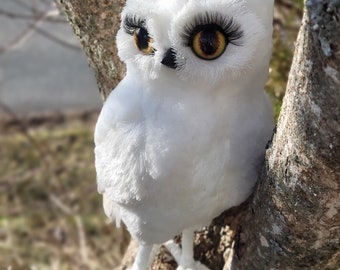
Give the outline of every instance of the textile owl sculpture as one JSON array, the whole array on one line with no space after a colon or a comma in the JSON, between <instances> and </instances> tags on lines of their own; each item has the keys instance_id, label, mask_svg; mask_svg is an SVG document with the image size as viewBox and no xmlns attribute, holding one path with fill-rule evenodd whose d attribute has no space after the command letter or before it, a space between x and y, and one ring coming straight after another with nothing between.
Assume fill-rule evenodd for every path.
<instances>
[{"instance_id":1,"label":"textile owl sculpture","mask_svg":"<svg viewBox=\"0 0 340 270\"><path fill-rule=\"evenodd\" d=\"M131 235L140 244L132 270L147 270L152 261L152 246L165 242L182 233L182 248L168 245L178 263L178 269L208 269L193 259L193 230L209 225L212 219L227 209L241 203L249 196L256 181L259 167L263 159L266 144L271 136L273 125L273 118L271 106L264 92L271 52L273 0L157 0L153 1L127 0L121 15L121 27L117 35L118 54L127 67L126 76L108 97L102 109L95 129L95 156L98 190L103 195L104 209L107 216L118 224L123 220Z\"/></svg>"}]
</instances>

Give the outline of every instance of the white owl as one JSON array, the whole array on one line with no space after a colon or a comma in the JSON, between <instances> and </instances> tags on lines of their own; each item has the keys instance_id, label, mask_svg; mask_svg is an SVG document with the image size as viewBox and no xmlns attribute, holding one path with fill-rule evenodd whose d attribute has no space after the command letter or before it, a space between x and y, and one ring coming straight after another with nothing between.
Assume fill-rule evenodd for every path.
<instances>
[{"instance_id":1,"label":"white owl","mask_svg":"<svg viewBox=\"0 0 340 270\"><path fill-rule=\"evenodd\" d=\"M133 268L137 270L147 269L152 261L152 246L160 244L182 233L182 250L170 246L179 265L178 269L205 269L203 265L193 260L193 233L195 229L208 225L212 219L225 210L242 202L249 196L257 179L259 167L263 159L266 144L271 136L273 125L273 118L271 106L264 92L271 52L273 0L128 0L121 16L122 22L117 37L118 55L128 68L126 76L108 97L101 111L95 130L95 156L98 190L103 196L105 214L118 224L123 221L134 239L140 244Z\"/></svg>"}]
</instances>

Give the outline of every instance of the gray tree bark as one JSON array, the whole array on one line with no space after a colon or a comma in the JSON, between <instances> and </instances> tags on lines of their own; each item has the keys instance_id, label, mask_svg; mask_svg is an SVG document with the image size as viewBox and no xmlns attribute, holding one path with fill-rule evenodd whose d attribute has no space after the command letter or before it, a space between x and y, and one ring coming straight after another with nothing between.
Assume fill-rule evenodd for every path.
<instances>
[{"instance_id":1,"label":"gray tree bark","mask_svg":"<svg viewBox=\"0 0 340 270\"><path fill-rule=\"evenodd\" d=\"M90 67L94 73L96 78L99 91L104 100L115 86L123 77L125 73L125 67L120 61L117 56L117 50L115 42L115 38L120 22L120 12L126 0L56 0L60 7L64 12L75 33L80 41L82 48L86 55Z\"/></svg>"},{"instance_id":2,"label":"gray tree bark","mask_svg":"<svg viewBox=\"0 0 340 270\"><path fill-rule=\"evenodd\" d=\"M248 211L239 231L240 239L237 243L237 255L234 261L235 269L340 269L340 219L339 166L340 162L339 149L340 60L340 40L339 1L313 1L307 2L302 25L296 44L296 49L285 96L277 127L277 131L267 152L266 160L259 183Z\"/></svg>"},{"instance_id":3,"label":"gray tree bark","mask_svg":"<svg viewBox=\"0 0 340 270\"><path fill-rule=\"evenodd\" d=\"M261 176L253 196L241 206L226 212L214 220L211 226L196 235L195 256L212 269L281 269L340 269L340 214L339 171L340 162L339 149L340 59L340 31L339 14L340 2L336 0L309 0L306 4L303 21L296 45L296 50L284 101L276 132L267 153ZM117 16L124 1L110 0L59 0L87 56L90 67L95 71L100 93L105 98L124 74L124 69L117 58L114 39L119 20ZM162 249L152 269L175 269L175 264L166 250ZM131 262L135 249L132 244L121 268Z\"/></svg>"}]
</instances>

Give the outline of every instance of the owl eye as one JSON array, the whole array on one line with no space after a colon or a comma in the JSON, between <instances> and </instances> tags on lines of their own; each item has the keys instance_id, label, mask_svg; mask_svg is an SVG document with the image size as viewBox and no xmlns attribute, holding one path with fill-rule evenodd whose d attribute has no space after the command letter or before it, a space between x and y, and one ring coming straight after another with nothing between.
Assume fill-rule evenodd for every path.
<instances>
[{"instance_id":1,"label":"owl eye","mask_svg":"<svg viewBox=\"0 0 340 270\"><path fill-rule=\"evenodd\" d=\"M219 58L230 44L236 46L241 46L242 42L243 32L239 23L238 23L231 17L226 16L217 12L213 13L205 12L207 13L201 13L197 15L191 20L184 25L182 36L184 46L189 46L194 54L201 59L206 60L213 60Z\"/></svg>"},{"instance_id":2,"label":"owl eye","mask_svg":"<svg viewBox=\"0 0 340 270\"><path fill-rule=\"evenodd\" d=\"M202 59L207 60L212 60L216 59L221 56L224 52L228 44L228 41L222 29L216 25L204 25L196 28L191 36L189 40L189 45L195 55Z\"/></svg>"},{"instance_id":3,"label":"owl eye","mask_svg":"<svg viewBox=\"0 0 340 270\"><path fill-rule=\"evenodd\" d=\"M141 52L146 55L153 55L155 51L153 47L152 46L153 39L150 37L146 27L146 23L144 19L139 18L133 15L128 15L124 18L123 23L123 27L126 33L132 36L133 36L135 47Z\"/></svg>"},{"instance_id":4,"label":"owl eye","mask_svg":"<svg viewBox=\"0 0 340 270\"><path fill-rule=\"evenodd\" d=\"M134 41L136 48L144 54L149 55L150 55L154 54L154 50L151 44L152 44L152 38L150 38L148 33L146 29L142 28L136 28L133 35Z\"/></svg>"}]
</instances>

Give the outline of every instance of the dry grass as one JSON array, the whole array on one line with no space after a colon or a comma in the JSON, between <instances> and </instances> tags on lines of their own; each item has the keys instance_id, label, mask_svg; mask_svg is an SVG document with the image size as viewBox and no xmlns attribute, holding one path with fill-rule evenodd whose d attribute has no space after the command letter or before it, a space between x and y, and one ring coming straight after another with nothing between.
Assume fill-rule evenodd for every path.
<instances>
[{"instance_id":1,"label":"dry grass","mask_svg":"<svg viewBox=\"0 0 340 270\"><path fill-rule=\"evenodd\" d=\"M18 132L15 124L4 134L0 134L0 255L0 269L7 269L10 265L13 269L47 269L108 269L118 263L129 237L120 229L115 229L113 225L107 222L102 210L101 199L96 190L93 149L93 137L94 116L85 121L80 119L69 119L53 127L49 124L49 120L44 124Z\"/></svg>"}]
</instances>

